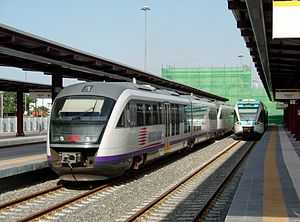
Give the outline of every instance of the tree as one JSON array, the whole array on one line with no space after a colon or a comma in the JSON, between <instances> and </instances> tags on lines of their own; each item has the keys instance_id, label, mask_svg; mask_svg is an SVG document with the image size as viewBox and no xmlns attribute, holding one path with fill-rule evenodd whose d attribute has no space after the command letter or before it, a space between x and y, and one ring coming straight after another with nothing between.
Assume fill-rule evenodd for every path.
<instances>
[{"instance_id":1,"label":"tree","mask_svg":"<svg viewBox=\"0 0 300 222\"><path fill-rule=\"evenodd\" d=\"M4 99L3 98L4 109L4 113L15 113L16 111L16 93L14 92L5 92L3 97Z\"/></svg>"},{"instance_id":2,"label":"tree","mask_svg":"<svg viewBox=\"0 0 300 222\"><path fill-rule=\"evenodd\" d=\"M16 113L16 92L4 92L3 99L4 97L3 105L4 103L4 113L8 114L11 113ZM25 93L23 95L23 100L25 103L25 96L26 96L26 106L26 110L29 110L29 104L33 102L34 100L34 98L32 96L28 95L25 95ZM25 112L25 109L24 110Z\"/></svg>"}]
</instances>

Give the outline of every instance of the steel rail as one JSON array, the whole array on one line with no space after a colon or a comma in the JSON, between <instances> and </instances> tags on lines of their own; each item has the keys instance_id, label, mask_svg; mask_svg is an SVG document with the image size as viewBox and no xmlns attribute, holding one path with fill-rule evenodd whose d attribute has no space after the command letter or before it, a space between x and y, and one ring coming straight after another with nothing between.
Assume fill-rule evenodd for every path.
<instances>
[{"instance_id":1,"label":"steel rail","mask_svg":"<svg viewBox=\"0 0 300 222\"><path fill-rule=\"evenodd\" d=\"M236 165L232 170L225 178L225 179L220 185L213 195L212 195L210 199L206 204L199 212L195 219L194 218L194 222L199 221L203 221L202 219L208 214L210 209L215 205L213 202L225 188L230 182L239 168L242 164L243 162L249 154L252 149L257 142L252 142L249 146L248 150L246 151Z\"/></svg>"},{"instance_id":2,"label":"steel rail","mask_svg":"<svg viewBox=\"0 0 300 222\"><path fill-rule=\"evenodd\" d=\"M52 187L35 193L27 195L18 199L13 200L2 204L0 204L0 211L4 209L23 202L37 197L43 195L57 190L63 188L63 186L62 185L58 185L53 187Z\"/></svg>"},{"instance_id":3,"label":"steel rail","mask_svg":"<svg viewBox=\"0 0 300 222\"><path fill-rule=\"evenodd\" d=\"M239 143L242 141L235 141L224 149L224 150L213 157L202 165L192 173L183 179L161 195L157 198L152 201L138 211L127 219L126 222L131 222L136 220L143 215L161 201L176 190L182 185L188 181L196 175L201 172L209 166L209 165L222 156Z\"/></svg>"}]
</instances>

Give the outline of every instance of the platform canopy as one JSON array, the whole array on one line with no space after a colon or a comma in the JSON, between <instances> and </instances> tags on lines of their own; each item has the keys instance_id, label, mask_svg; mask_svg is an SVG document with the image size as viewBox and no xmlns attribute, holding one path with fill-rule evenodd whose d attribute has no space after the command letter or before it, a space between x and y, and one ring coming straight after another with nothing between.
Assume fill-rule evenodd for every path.
<instances>
[{"instance_id":1,"label":"platform canopy","mask_svg":"<svg viewBox=\"0 0 300 222\"><path fill-rule=\"evenodd\" d=\"M51 85L34 83L31 82L14 80L0 78L0 91L10 91L17 92L15 91L30 92L40 92L51 93Z\"/></svg>"},{"instance_id":2,"label":"platform canopy","mask_svg":"<svg viewBox=\"0 0 300 222\"><path fill-rule=\"evenodd\" d=\"M176 89L177 92L187 94L192 93L195 95L221 101L227 101L227 99L202 90L174 82L140 70L130 66L112 61L99 56L78 50L46 39L32 34L21 31L0 23L0 65L20 68L28 71L39 71L51 75L58 75L67 78L75 78L86 81L132 81L134 77L138 83L150 84L157 88Z\"/></svg>"},{"instance_id":3,"label":"platform canopy","mask_svg":"<svg viewBox=\"0 0 300 222\"><path fill-rule=\"evenodd\" d=\"M271 100L275 100L276 99L275 95L277 91L281 91L288 90L289 92L300 88L300 38L278 38L275 34L273 39L272 27L273 27L273 0L228 0L228 6L232 11L237 22L237 26L240 30L241 34L245 41L246 46L249 48L250 54L268 95ZM295 28L299 28L299 21L294 21ZM288 5L288 0L284 4Z\"/></svg>"}]
</instances>

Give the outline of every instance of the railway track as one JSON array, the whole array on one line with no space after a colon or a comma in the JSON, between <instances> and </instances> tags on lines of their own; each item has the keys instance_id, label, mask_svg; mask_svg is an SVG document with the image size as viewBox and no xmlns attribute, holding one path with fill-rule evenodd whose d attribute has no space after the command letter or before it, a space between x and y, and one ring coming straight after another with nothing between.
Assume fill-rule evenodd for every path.
<instances>
[{"instance_id":1,"label":"railway track","mask_svg":"<svg viewBox=\"0 0 300 222\"><path fill-rule=\"evenodd\" d=\"M66 206L82 199L90 195L101 191L111 186L109 184L105 184L90 190L71 190L66 188L61 185L56 186L43 191L34 193L12 201L0 205L0 221L19 221L17 222L31 221L42 217L54 211L61 209Z\"/></svg>"},{"instance_id":2,"label":"railway track","mask_svg":"<svg viewBox=\"0 0 300 222\"><path fill-rule=\"evenodd\" d=\"M44 191L35 193L13 201L0 205L0 221L33 221L38 220L55 221L59 220L56 218L62 218L72 212L76 207L76 211L89 202L95 200L96 202L100 198L113 192L117 189L122 189L113 185L120 184L127 184L128 181L138 179L142 173L131 175L131 179L127 178L118 180L112 183L103 185L91 190L72 190L64 188L60 185ZM212 158L199 168L206 168L214 162L224 154L231 150L232 148L237 146L241 142L237 141L226 148L223 152ZM146 172L155 170L156 167L147 167L141 170ZM174 188L174 193L182 185L178 184ZM186 184L187 182L194 179L186 177ZM138 219L140 215L135 218L130 218L130 221ZM166 164L170 161L166 158L165 163ZM170 196L166 192L165 197ZM195 171L194 174L200 174Z\"/></svg>"},{"instance_id":3,"label":"railway track","mask_svg":"<svg viewBox=\"0 0 300 222\"><path fill-rule=\"evenodd\" d=\"M241 141L236 141L221 152L202 165L196 170L166 191L160 195L156 196L153 200L149 202L139 209L126 220L127 222L136 221L158 221L162 220L167 221L196 221L201 220L203 214L211 207L210 200L216 196L216 193L222 189L221 187L226 183L225 181L230 177L231 173L249 150L252 145L249 143L239 147L239 151L233 150L238 147ZM228 169L230 164L231 170L224 175L224 168ZM232 164L228 162L227 160L231 160ZM242 148L248 146L244 149Z\"/></svg>"},{"instance_id":4,"label":"railway track","mask_svg":"<svg viewBox=\"0 0 300 222\"><path fill-rule=\"evenodd\" d=\"M32 194L26 195L20 198L10 201L0 204L0 214L5 209L9 208L18 204L20 204L26 201L37 197L40 196L47 194L51 192L57 191L57 190L62 188L62 185L56 185L58 186L51 187L47 189L37 192L36 192Z\"/></svg>"},{"instance_id":5,"label":"railway track","mask_svg":"<svg viewBox=\"0 0 300 222\"><path fill-rule=\"evenodd\" d=\"M227 176L223 182L218 188L204 207L199 212L197 216L194 221L212 221L211 218L212 216L216 222L216 220L220 221L224 219L225 219L226 215L223 214L225 210L227 214L228 206L220 203L226 201L228 202L229 197L227 197L233 195L231 194L230 194L234 188L232 187L232 183L236 185L233 186L237 186L239 181L239 177L235 178L236 174L240 174L240 176L242 175L241 170L242 164L243 166L244 161L250 152L252 148L248 149L234 168ZM253 147L256 143L257 142L252 142L251 147Z\"/></svg>"}]
</instances>

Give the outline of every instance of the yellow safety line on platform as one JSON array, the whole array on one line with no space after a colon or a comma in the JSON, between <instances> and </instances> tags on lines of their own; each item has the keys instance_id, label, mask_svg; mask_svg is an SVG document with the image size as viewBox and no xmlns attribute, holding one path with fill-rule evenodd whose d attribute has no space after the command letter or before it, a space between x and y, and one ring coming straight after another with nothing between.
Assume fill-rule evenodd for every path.
<instances>
[{"instance_id":1,"label":"yellow safety line on platform","mask_svg":"<svg viewBox=\"0 0 300 222\"><path fill-rule=\"evenodd\" d=\"M5 160L1 160L0 163L0 169L7 168L8 166L12 167L17 165L29 163L32 161L44 160L48 160L47 159L45 154L38 154L34 155L22 157L11 159Z\"/></svg>"},{"instance_id":2,"label":"yellow safety line on platform","mask_svg":"<svg viewBox=\"0 0 300 222\"><path fill-rule=\"evenodd\" d=\"M281 187L280 179L276 159L277 147L276 149L277 143L277 128L273 128L271 132L270 140L269 140L265 156L264 167L264 186L263 209L263 222L283 222L288 221L287 209L285 203Z\"/></svg>"},{"instance_id":3,"label":"yellow safety line on platform","mask_svg":"<svg viewBox=\"0 0 300 222\"><path fill-rule=\"evenodd\" d=\"M278 7L287 7L296 6L300 6L300 1L273 1L273 6Z\"/></svg>"}]
</instances>

